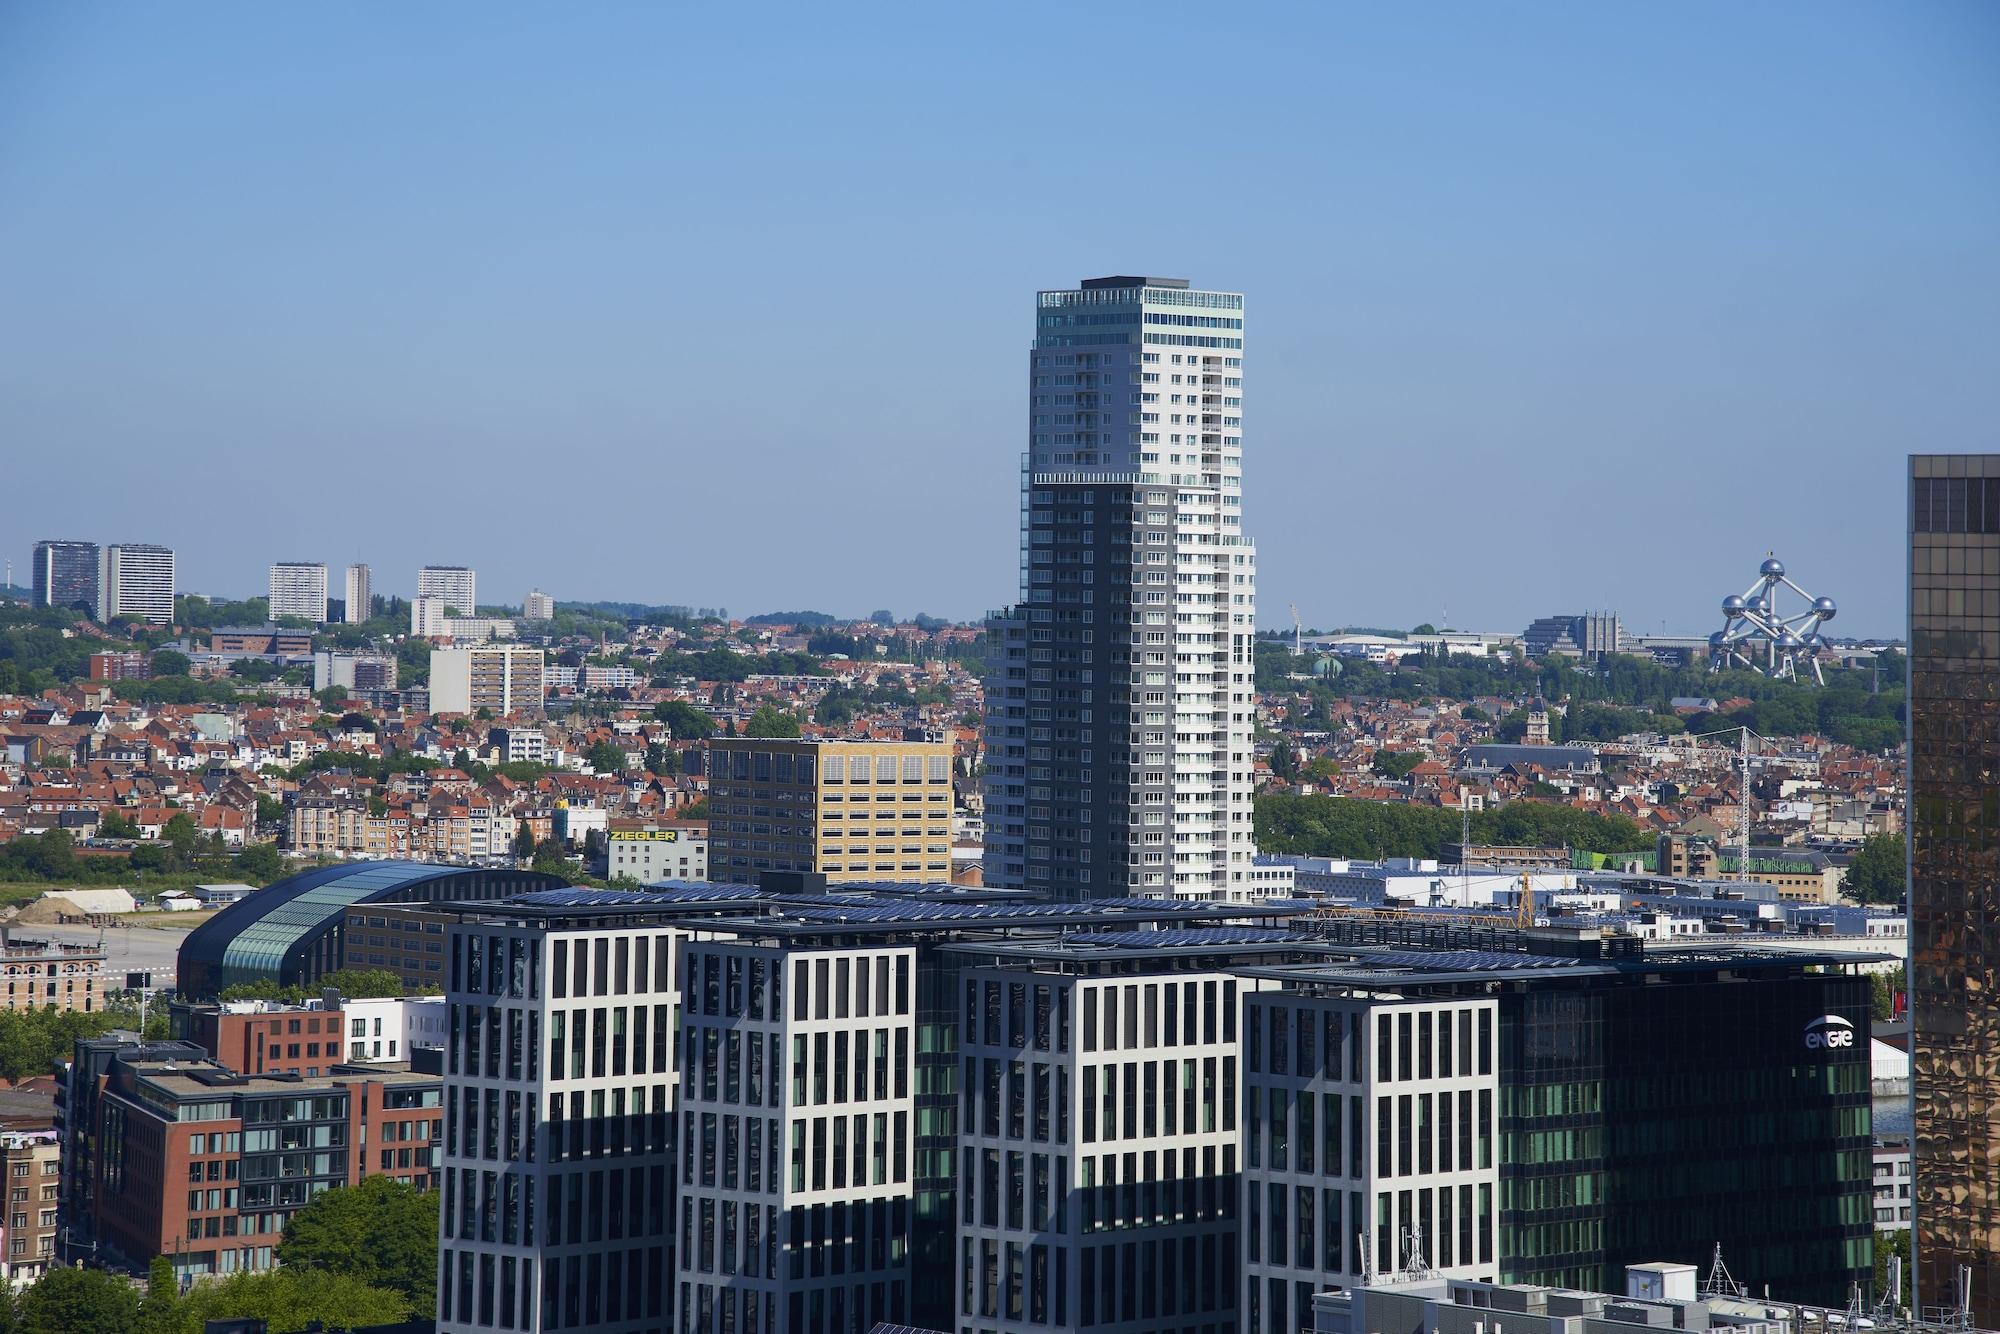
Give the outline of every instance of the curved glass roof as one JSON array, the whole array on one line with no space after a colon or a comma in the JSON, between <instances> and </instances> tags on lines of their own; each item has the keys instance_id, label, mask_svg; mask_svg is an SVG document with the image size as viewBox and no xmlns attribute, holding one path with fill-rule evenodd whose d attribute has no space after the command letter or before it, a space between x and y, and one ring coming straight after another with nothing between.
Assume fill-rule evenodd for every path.
<instances>
[{"instance_id":1,"label":"curved glass roof","mask_svg":"<svg viewBox=\"0 0 2000 1334\"><path fill-rule=\"evenodd\" d=\"M269 978L282 981L304 945L335 928L349 905L362 902L485 898L561 885L556 877L531 872L404 861L347 863L305 871L242 899L191 933L181 950L181 985L210 992L237 982ZM426 893L416 889L427 882L440 882Z\"/></svg>"}]
</instances>

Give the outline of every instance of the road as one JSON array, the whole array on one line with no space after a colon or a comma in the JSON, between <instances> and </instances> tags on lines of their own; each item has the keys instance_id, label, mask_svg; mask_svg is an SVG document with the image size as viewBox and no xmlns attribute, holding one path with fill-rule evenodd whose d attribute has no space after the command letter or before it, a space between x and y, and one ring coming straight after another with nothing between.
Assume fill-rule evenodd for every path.
<instances>
[{"instance_id":1,"label":"road","mask_svg":"<svg viewBox=\"0 0 2000 1334\"><path fill-rule=\"evenodd\" d=\"M113 988L123 987L123 973L130 971L152 971L154 987L170 986L176 965L178 950L192 928L130 927L121 925L104 928L101 934L107 954L107 985ZM35 925L13 927L13 934L22 939L43 939L64 943L96 944L100 936L99 928L82 926Z\"/></svg>"}]
</instances>

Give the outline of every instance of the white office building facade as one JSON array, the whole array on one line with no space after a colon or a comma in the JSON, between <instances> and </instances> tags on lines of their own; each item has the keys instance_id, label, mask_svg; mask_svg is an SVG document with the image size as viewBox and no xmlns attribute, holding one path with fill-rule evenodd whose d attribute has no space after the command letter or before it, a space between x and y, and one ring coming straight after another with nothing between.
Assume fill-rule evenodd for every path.
<instances>
[{"instance_id":1,"label":"white office building facade","mask_svg":"<svg viewBox=\"0 0 2000 1334\"><path fill-rule=\"evenodd\" d=\"M1255 550L1242 531L1242 296L1194 289L1182 279L1116 277L1038 294L1037 337L1030 355L1030 447L1024 458L1020 602L992 618L987 720L986 882L1045 891L1063 899L1141 894L1243 900L1250 896Z\"/></svg>"},{"instance_id":2,"label":"white office building facade","mask_svg":"<svg viewBox=\"0 0 2000 1334\"><path fill-rule=\"evenodd\" d=\"M672 1327L673 1121L677 1097L678 944L687 933L639 919L584 926L559 918L544 924L525 917L465 921L452 928L437 1316L438 1334L482 1334L496 1330L609 1334L666 1334Z\"/></svg>"},{"instance_id":3,"label":"white office building facade","mask_svg":"<svg viewBox=\"0 0 2000 1334\"><path fill-rule=\"evenodd\" d=\"M1499 1194L1497 1001L1459 998L1415 999L1343 986L1258 991L1247 996L1243 1019L1242 1334L1290 1334L1311 1324L1313 1293L1356 1286L1372 1276L1426 1268L1446 1277L1492 1279L1497 1275L1496 1229Z\"/></svg>"},{"instance_id":4,"label":"white office building facade","mask_svg":"<svg viewBox=\"0 0 2000 1334\"><path fill-rule=\"evenodd\" d=\"M268 601L270 618L297 617L319 625L327 621L328 571L324 563L302 562L279 562L270 566L268 580Z\"/></svg>"},{"instance_id":5,"label":"white office building facade","mask_svg":"<svg viewBox=\"0 0 2000 1334\"><path fill-rule=\"evenodd\" d=\"M676 1316L679 1334L818 1334L822 1331L867 1331L877 1322L902 1323L910 1310L915 1038L914 948L798 948L713 940L690 942L683 955L687 1009L683 1024Z\"/></svg>"},{"instance_id":6,"label":"white office building facade","mask_svg":"<svg viewBox=\"0 0 2000 1334\"><path fill-rule=\"evenodd\" d=\"M1061 968L1026 965L966 969L961 1023L960 1218L955 1327L967 1334L1024 1334L1085 1328L1130 1333L1235 1334L1239 1275L1238 1017L1242 980L1218 973L1076 976Z\"/></svg>"}]
</instances>

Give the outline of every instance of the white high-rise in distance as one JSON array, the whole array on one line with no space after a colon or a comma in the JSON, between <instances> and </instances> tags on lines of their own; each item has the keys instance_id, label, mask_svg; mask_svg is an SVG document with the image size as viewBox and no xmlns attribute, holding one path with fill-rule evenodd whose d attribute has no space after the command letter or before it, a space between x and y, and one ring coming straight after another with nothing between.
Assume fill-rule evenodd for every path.
<instances>
[{"instance_id":1,"label":"white high-rise in distance","mask_svg":"<svg viewBox=\"0 0 2000 1334\"><path fill-rule=\"evenodd\" d=\"M327 621L328 571L325 563L305 562L279 562L270 566L268 582L269 615L274 619L288 616L306 619L317 625Z\"/></svg>"},{"instance_id":2,"label":"white high-rise in distance","mask_svg":"<svg viewBox=\"0 0 2000 1334\"><path fill-rule=\"evenodd\" d=\"M436 597L442 599L445 606L462 616L469 617L475 615L475 572L471 568L459 566L424 566L419 570L416 593L417 597Z\"/></svg>"},{"instance_id":3,"label":"white high-rise in distance","mask_svg":"<svg viewBox=\"0 0 2000 1334\"><path fill-rule=\"evenodd\" d=\"M101 550L98 586L98 620L105 621L121 617L165 625L174 621L176 553L158 544L129 543L106 546Z\"/></svg>"},{"instance_id":4,"label":"white high-rise in distance","mask_svg":"<svg viewBox=\"0 0 2000 1334\"><path fill-rule=\"evenodd\" d=\"M1256 553L1241 529L1242 295L1193 289L1186 280L1121 275L1037 295L1037 337L1030 355L1029 451L1024 459L1020 603L993 618L987 713L986 882L1043 891L1061 898L1150 894L1225 899L1248 897L1253 855L1251 785Z\"/></svg>"},{"instance_id":5,"label":"white high-rise in distance","mask_svg":"<svg viewBox=\"0 0 2000 1334\"><path fill-rule=\"evenodd\" d=\"M372 570L367 564L352 564L345 570L343 618L346 624L361 624L372 617Z\"/></svg>"}]
</instances>

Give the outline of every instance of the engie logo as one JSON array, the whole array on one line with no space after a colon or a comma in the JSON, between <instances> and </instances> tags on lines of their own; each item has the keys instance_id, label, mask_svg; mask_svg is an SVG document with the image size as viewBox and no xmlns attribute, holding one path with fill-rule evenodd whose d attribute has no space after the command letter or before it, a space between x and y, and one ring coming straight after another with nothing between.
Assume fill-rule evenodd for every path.
<instances>
[{"instance_id":1,"label":"engie logo","mask_svg":"<svg viewBox=\"0 0 2000 1334\"><path fill-rule=\"evenodd\" d=\"M1855 1037L1853 1026L1849 1021L1839 1016L1830 1014L1810 1021L1805 1027L1804 1043L1808 1050L1819 1050L1848 1048L1853 1046Z\"/></svg>"}]
</instances>

